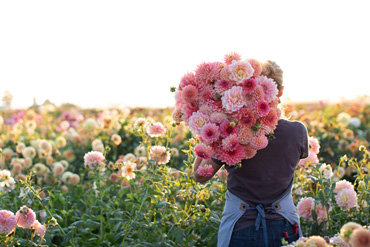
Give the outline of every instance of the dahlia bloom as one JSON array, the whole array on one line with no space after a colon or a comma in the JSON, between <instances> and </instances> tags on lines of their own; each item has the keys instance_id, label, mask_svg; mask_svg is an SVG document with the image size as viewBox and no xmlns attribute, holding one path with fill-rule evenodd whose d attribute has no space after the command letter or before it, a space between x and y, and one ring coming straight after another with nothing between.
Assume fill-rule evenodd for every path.
<instances>
[{"instance_id":1,"label":"dahlia bloom","mask_svg":"<svg viewBox=\"0 0 370 247\"><path fill-rule=\"evenodd\" d=\"M262 135L258 136L253 136L255 137L251 138L250 143L249 143L251 147L257 150L264 149L268 144L268 140L266 136Z\"/></svg>"},{"instance_id":2,"label":"dahlia bloom","mask_svg":"<svg viewBox=\"0 0 370 247\"><path fill-rule=\"evenodd\" d=\"M244 80L242 84L241 85L243 89L246 94L250 94L254 92L256 89L257 85L257 81L255 79L251 78Z\"/></svg>"},{"instance_id":3,"label":"dahlia bloom","mask_svg":"<svg viewBox=\"0 0 370 247\"><path fill-rule=\"evenodd\" d=\"M324 178L329 178L327 179L331 178L332 174L333 176L332 167L330 165L322 164L320 168L319 169L319 170Z\"/></svg>"},{"instance_id":4,"label":"dahlia bloom","mask_svg":"<svg viewBox=\"0 0 370 247\"><path fill-rule=\"evenodd\" d=\"M220 126L220 135L222 138L226 138L228 136L232 134L237 134L239 132L239 128L236 124L234 127L231 125L231 121L224 121Z\"/></svg>"},{"instance_id":5,"label":"dahlia bloom","mask_svg":"<svg viewBox=\"0 0 370 247\"><path fill-rule=\"evenodd\" d=\"M213 113L213 109L207 104L204 104L199 107L199 112L200 112L208 116L208 117Z\"/></svg>"},{"instance_id":6,"label":"dahlia bloom","mask_svg":"<svg viewBox=\"0 0 370 247\"><path fill-rule=\"evenodd\" d=\"M258 61L256 59L250 58L246 60L251 65L254 70L253 76L256 77L260 75L262 71L262 64Z\"/></svg>"},{"instance_id":7,"label":"dahlia bloom","mask_svg":"<svg viewBox=\"0 0 370 247\"><path fill-rule=\"evenodd\" d=\"M317 215L318 219L318 222L319 224L324 221L327 221L328 217L326 209L326 207L321 204L317 204L315 207L315 211Z\"/></svg>"},{"instance_id":8,"label":"dahlia bloom","mask_svg":"<svg viewBox=\"0 0 370 247\"><path fill-rule=\"evenodd\" d=\"M312 197L308 197L300 200L297 206L298 215L301 217L308 219L312 219L312 211L314 208L314 200Z\"/></svg>"},{"instance_id":9,"label":"dahlia bloom","mask_svg":"<svg viewBox=\"0 0 370 247\"><path fill-rule=\"evenodd\" d=\"M327 245L327 244L324 238L320 236L313 236L309 237L305 242L305 245L303 246L308 247L326 247Z\"/></svg>"},{"instance_id":10,"label":"dahlia bloom","mask_svg":"<svg viewBox=\"0 0 370 247\"><path fill-rule=\"evenodd\" d=\"M167 151L165 147L161 146L153 146L150 151L150 155L151 159L155 161L159 164L166 164L168 163L170 159L170 155L169 151Z\"/></svg>"},{"instance_id":11,"label":"dahlia bloom","mask_svg":"<svg viewBox=\"0 0 370 247\"><path fill-rule=\"evenodd\" d=\"M249 143L251 139L254 135L254 133L252 129L247 127L248 128L240 128L238 135L238 137L240 144L245 145L249 144Z\"/></svg>"},{"instance_id":12,"label":"dahlia bloom","mask_svg":"<svg viewBox=\"0 0 370 247\"><path fill-rule=\"evenodd\" d=\"M199 135L201 130L205 124L209 123L209 121L208 117L204 114L200 112L196 112L192 114L192 115L189 119L189 127L195 134Z\"/></svg>"},{"instance_id":13,"label":"dahlia bloom","mask_svg":"<svg viewBox=\"0 0 370 247\"><path fill-rule=\"evenodd\" d=\"M30 228L35 231L35 234L41 237L44 237L46 233L46 226L42 224L37 220L35 220L35 221L31 226Z\"/></svg>"},{"instance_id":14,"label":"dahlia bloom","mask_svg":"<svg viewBox=\"0 0 370 247\"><path fill-rule=\"evenodd\" d=\"M182 117L183 115L182 108L178 107L176 107L173 112L172 115L173 120L178 123L182 122L183 121Z\"/></svg>"},{"instance_id":15,"label":"dahlia bloom","mask_svg":"<svg viewBox=\"0 0 370 247\"><path fill-rule=\"evenodd\" d=\"M137 170L137 166L136 163L129 161L125 161L120 169L120 175L128 180L135 178L136 175L134 174L136 173L132 172Z\"/></svg>"},{"instance_id":16,"label":"dahlia bloom","mask_svg":"<svg viewBox=\"0 0 370 247\"><path fill-rule=\"evenodd\" d=\"M239 140L237 134L234 134L230 135L222 140L222 148L226 151L234 151L239 145Z\"/></svg>"},{"instance_id":17,"label":"dahlia bloom","mask_svg":"<svg viewBox=\"0 0 370 247\"><path fill-rule=\"evenodd\" d=\"M220 95L224 95L224 94L227 90L231 89L234 84L231 82L224 80L218 80L215 84L215 89L216 93Z\"/></svg>"},{"instance_id":18,"label":"dahlia bloom","mask_svg":"<svg viewBox=\"0 0 370 247\"><path fill-rule=\"evenodd\" d=\"M218 112L214 112L210 115L210 119L211 123L220 124L225 121L227 120L227 115L223 113Z\"/></svg>"},{"instance_id":19,"label":"dahlia bloom","mask_svg":"<svg viewBox=\"0 0 370 247\"><path fill-rule=\"evenodd\" d=\"M337 236L333 236L335 237L330 238L331 243L338 247L352 247L346 243L342 238L343 237Z\"/></svg>"},{"instance_id":20,"label":"dahlia bloom","mask_svg":"<svg viewBox=\"0 0 370 247\"><path fill-rule=\"evenodd\" d=\"M367 229L356 229L352 234L350 238L349 243L351 246L352 247L366 247L370 246L370 231Z\"/></svg>"},{"instance_id":21,"label":"dahlia bloom","mask_svg":"<svg viewBox=\"0 0 370 247\"><path fill-rule=\"evenodd\" d=\"M245 148L245 152L246 154L245 159L250 159L254 157L256 155L257 151L257 150L253 148L249 145L246 145Z\"/></svg>"},{"instance_id":22,"label":"dahlia bloom","mask_svg":"<svg viewBox=\"0 0 370 247\"><path fill-rule=\"evenodd\" d=\"M228 151L224 150L221 148L218 153L217 155L219 160L231 166L233 166L239 163L245 158L246 154L244 146L240 145L239 145L232 151Z\"/></svg>"},{"instance_id":23,"label":"dahlia bloom","mask_svg":"<svg viewBox=\"0 0 370 247\"><path fill-rule=\"evenodd\" d=\"M6 210L0 210L0 234L3 234L8 235L14 231L17 225L17 222L14 213L10 211Z\"/></svg>"},{"instance_id":24,"label":"dahlia bloom","mask_svg":"<svg viewBox=\"0 0 370 247\"><path fill-rule=\"evenodd\" d=\"M238 86L235 86L225 92L223 97L222 98L222 104L224 108L225 108L227 112L233 112L238 110L244 106L245 104L245 99L243 95L243 88Z\"/></svg>"},{"instance_id":25,"label":"dahlia bloom","mask_svg":"<svg viewBox=\"0 0 370 247\"><path fill-rule=\"evenodd\" d=\"M190 103L197 100L198 98L198 91L196 87L192 85L188 85L184 87L182 91L182 98L185 103Z\"/></svg>"},{"instance_id":26,"label":"dahlia bloom","mask_svg":"<svg viewBox=\"0 0 370 247\"><path fill-rule=\"evenodd\" d=\"M256 113L259 117L263 117L267 115L269 114L270 108L269 103L262 99L260 99L256 101L254 107Z\"/></svg>"},{"instance_id":27,"label":"dahlia bloom","mask_svg":"<svg viewBox=\"0 0 370 247\"><path fill-rule=\"evenodd\" d=\"M197 144L194 149L195 152L197 156L203 159L207 159L211 158L213 152L211 147L204 144Z\"/></svg>"},{"instance_id":28,"label":"dahlia bloom","mask_svg":"<svg viewBox=\"0 0 370 247\"><path fill-rule=\"evenodd\" d=\"M224 57L225 64L229 65L232 64L232 61L240 61L241 59L241 55L235 52L231 52L231 53L226 54Z\"/></svg>"},{"instance_id":29,"label":"dahlia bloom","mask_svg":"<svg viewBox=\"0 0 370 247\"><path fill-rule=\"evenodd\" d=\"M90 132L95 130L97 128L97 124L95 120L91 118L88 119L84 122L83 127L84 128L86 132Z\"/></svg>"},{"instance_id":30,"label":"dahlia bloom","mask_svg":"<svg viewBox=\"0 0 370 247\"><path fill-rule=\"evenodd\" d=\"M144 128L147 124L148 123L147 119L143 118L138 118L135 122L134 124L134 128Z\"/></svg>"},{"instance_id":31,"label":"dahlia bloom","mask_svg":"<svg viewBox=\"0 0 370 247\"><path fill-rule=\"evenodd\" d=\"M87 166L92 169L96 168L97 167L102 165L105 159L104 155L100 152L94 151L93 151L86 153L84 156L84 162L85 166Z\"/></svg>"},{"instance_id":32,"label":"dahlia bloom","mask_svg":"<svg viewBox=\"0 0 370 247\"><path fill-rule=\"evenodd\" d=\"M187 73L181 78L179 86L180 90L181 90L188 85L192 85L194 86L196 85L196 81L194 73L190 73L192 72L188 73Z\"/></svg>"},{"instance_id":33,"label":"dahlia bloom","mask_svg":"<svg viewBox=\"0 0 370 247\"><path fill-rule=\"evenodd\" d=\"M31 147L26 147L22 150L22 154L24 158L28 158L33 159L36 155L36 150L35 148L30 146Z\"/></svg>"},{"instance_id":34,"label":"dahlia bloom","mask_svg":"<svg viewBox=\"0 0 370 247\"><path fill-rule=\"evenodd\" d=\"M220 133L219 131L219 127L216 124L210 123L206 124L205 124L201 130L200 134L203 141L207 143L211 143L217 141L219 137Z\"/></svg>"},{"instance_id":35,"label":"dahlia bloom","mask_svg":"<svg viewBox=\"0 0 370 247\"><path fill-rule=\"evenodd\" d=\"M256 78L256 79L259 85L261 85L264 91L266 101L268 102L272 102L276 97L279 92L277 88L277 86L274 80L265 76L260 76Z\"/></svg>"},{"instance_id":36,"label":"dahlia bloom","mask_svg":"<svg viewBox=\"0 0 370 247\"><path fill-rule=\"evenodd\" d=\"M320 145L318 139L317 139L313 137L309 137L308 139L309 147L309 151L314 153L317 154L319 153Z\"/></svg>"},{"instance_id":37,"label":"dahlia bloom","mask_svg":"<svg viewBox=\"0 0 370 247\"><path fill-rule=\"evenodd\" d=\"M249 63L245 61L237 61L233 60L231 64L228 67L229 76L230 80L234 81L238 84L242 83L243 81L244 80L249 78L253 76L254 72L254 70L250 64L251 63Z\"/></svg>"},{"instance_id":38,"label":"dahlia bloom","mask_svg":"<svg viewBox=\"0 0 370 247\"><path fill-rule=\"evenodd\" d=\"M338 206L343 208L350 209L356 206L357 202L357 193L353 190L355 189L341 189L335 196L336 201L338 205Z\"/></svg>"},{"instance_id":39,"label":"dahlia bloom","mask_svg":"<svg viewBox=\"0 0 370 247\"><path fill-rule=\"evenodd\" d=\"M8 192L14 189L15 181L13 177L11 176L11 172L8 170L0 170L0 191ZM4 181L1 181L2 180Z\"/></svg>"},{"instance_id":40,"label":"dahlia bloom","mask_svg":"<svg viewBox=\"0 0 370 247\"><path fill-rule=\"evenodd\" d=\"M346 243L348 243L351 236L353 232L359 229L362 229L362 226L360 224L353 222L349 222L345 224L344 224L340 230L340 234L343 239Z\"/></svg>"},{"instance_id":41,"label":"dahlia bloom","mask_svg":"<svg viewBox=\"0 0 370 247\"><path fill-rule=\"evenodd\" d=\"M202 176L207 177L209 177L213 175L213 173L214 169L213 169L212 165L208 164L203 165L205 166L199 166L197 170L197 173Z\"/></svg>"},{"instance_id":42,"label":"dahlia bloom","mask_svg":"<svg viewBox=\"0 0 370 247\"><path fill-rule=\"evenodd\" d=\"M33 223L34 223L36 219L36 215L34 211L30 208L26 206L23 206L16 212L15 217L16 221L18 226L24 229L30 228Z\"/></svg>"},{"instance_id":43,"label":"dahlia bloom","mask_svg":"<svg viewBox=\"0 0 370 247\"><path fill-rule=\"evenodd\" d=\"M114 144L114 145L119 146L117 145L121 144L122 140L121 136L117 134L113 134L111 137L111 139Z\"/></svg>"},{"instance_id":44,"label":"dahlia bloom","mask_svg":"<svg viewBox=\"0 0 370 247\"><path fill-rule=\"evenodd\" d=\"M218 62L213 62L211 63L203 63L199 65L198 66L195 72L195 77L197 82L200 88L203 84L209 84L216 80L220 77L220 73L222 68L222 63Z\"/></svg>"},{"instance_id":45,"label":"dahlia bloom","mask_svg":"<svg viewBox=\"0 0 370 247\"><path fill-rule=\"evenodd\" d=\"M162 123L158 122L148 126L147 129L147 133L148 133L150 137L164 137L167 130Z\"/></svg>"},{"instance_id":46,"label":"dahlia bloom","mask_svg":"<svg viewBox=\"0 0 370 247\"><path fill-rule=\"evenodd\" d=\"M341 180L337 182L336 183L336 187L335 185L334 193L340 193L338 192L344 189L353 189L353 184L345 180Z\"/></svg>"}]
</instances>

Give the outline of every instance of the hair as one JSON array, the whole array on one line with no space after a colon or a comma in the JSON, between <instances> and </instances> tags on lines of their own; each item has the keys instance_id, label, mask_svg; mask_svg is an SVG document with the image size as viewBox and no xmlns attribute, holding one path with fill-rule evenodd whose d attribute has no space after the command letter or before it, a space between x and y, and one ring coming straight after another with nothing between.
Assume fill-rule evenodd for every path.
<instances>
[{"instance_id":1,"label":"hair","mask_svg":"<svg viewBox=\"0 0 370 247\"><path fill-rule=\"evenodd\" d=\"M267 77L272 79L276 82L279 92L283 85L283 71L278 64L273 61L269 60L265 61L267 62L262 63L262 72L261 74Z\"/></svg>"}]
</instances>

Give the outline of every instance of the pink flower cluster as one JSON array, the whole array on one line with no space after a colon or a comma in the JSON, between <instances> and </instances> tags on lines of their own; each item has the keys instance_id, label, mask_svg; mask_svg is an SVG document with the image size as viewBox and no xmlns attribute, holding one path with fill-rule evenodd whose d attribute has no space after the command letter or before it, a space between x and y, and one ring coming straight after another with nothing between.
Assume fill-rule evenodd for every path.
<instances>
[{"instance_id":1,"label":"pink flower cluster","mask_svg":"<svg viewBox=\"0 0 370 247\"><path fill-rule=\"evenodd\" d=\"M184 121L193 133L198 136L202 143L196 147L195 151L199 157L206 159L213 157L231 166L238 164L244 159L249 159L255 156L258 150L265 148L268 144L267 136L275 130L282 111L278 108L279 101L277 85L273 79L261 75L262 69L261 63L254 59L241 60L241 56L236 53L226 54L224 63L219 62L203 63L199 65L195 71L185 74L180 81L178 89L175 94L176 106L173 112L173 119L177 122Z\"/></svg>"},{"instance_id":2,"label":"pink flower cluster","mask_svg":"<svg viewBox=\"0 0 370 247\"><path fill-rule=\"evenodd\" d=\"M319 203L315 205L315 201L312 197L308 197L306 198L302 198L299 202L297 206L298 215L303 218L310 219L308 220L313 220L312 215L312 211L315 211L318 221L319 225L322 221L326 221L328 218L326 207ZM331 210L330 208L329 211Z\"/></svg>"},{"instance_id":3,"label":"pink flower cluster","mask_svg":"<svg viewBox=\"0 0 370 247\"><path fill-rule=\"evenodd\" d=\"M345 180L341 180L336 183L336 186L334 190L334 194L336 192L335 199L339 207L343 208L350 209L356 206L357 204L358 199L357 198L357 194L353 187L353 185L349 182Z\"/></svg>"},{"instance_id":4,"label":"pink flower cluster","mask_svg":"<svg viewBox=\"0 0 370 247\"><path fill-rule=\"evenodd\" d=\"M207 164L203 166L199 166L197 170L197 173L202 176L207 177L209 177L213 175L214 170L212 166L213 165Z\"/></svg>"},{"instance_id":5,"label":"pink flower cluster","mask_svg":"<svg viewBox=\"0 0 370 247\"><path fill-rule=\"evenodd\" d=\"M31 229L35 231L35 234L43 238L46 232L46 227L37 220L35 212L30 208L26 206L22 206L15 214L13 212L6 210L0 210L0 234L9 235L15 230L17 226L24 229Z\"/></svg>"},{"instance_id":6,"label":"pink flower cluster","mask_svg":"<svg viewBox=\"0 0 370 247\"><path fill-rule=\"evenodd\" d=\"M303 159L300 160L299 165L301 165L303 167L309 164L313 165L315 168L319 161L317 154L318 154L320 149L320 145L318 139L317 139L313 137L309 137L308 139L309 149L309 155L307 158Z\"/></svg>"}]
</instances>

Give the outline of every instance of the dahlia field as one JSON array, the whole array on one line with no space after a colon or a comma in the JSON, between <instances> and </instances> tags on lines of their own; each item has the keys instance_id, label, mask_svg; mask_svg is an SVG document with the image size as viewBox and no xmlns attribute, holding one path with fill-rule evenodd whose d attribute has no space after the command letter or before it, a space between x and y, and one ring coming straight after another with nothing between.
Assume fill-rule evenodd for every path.
<instances>
[{"instance_id":1,"label":"dahlia field","mask_svg":"<svg viewBox=\"0 0 370 247\"><path fill-rule=\"evenodd\" d=\"M227 172L223 169L207 183L200 184L193 181L192 166L195 156L194 147L201 142L193 135L185 124L176 124L171 117L173 109L82 109L69 107L53 110L43 109L9 110L0 112L0 246L216 246L218 228L223 210L226 187ZM358 102L297 104L286 105L283 112L288 119L302 121L307 127L310 138L310 157L298 163L293 189L293 194L305 237L290 246L370 246L369 218L370 190L370 178L368 172L370 161L369 143L370 135L370 103ZM282 238L282 245L288 245Z\"/></svg>"}]
</instances>

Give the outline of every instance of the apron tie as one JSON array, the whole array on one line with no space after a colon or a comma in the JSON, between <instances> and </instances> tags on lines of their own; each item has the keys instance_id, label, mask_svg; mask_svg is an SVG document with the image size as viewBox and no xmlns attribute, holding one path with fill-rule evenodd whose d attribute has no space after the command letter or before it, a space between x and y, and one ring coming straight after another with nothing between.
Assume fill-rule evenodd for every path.
<instances>
[{"instance_id":1,"label":"apron tie","mask_svg":"<svg viewBox=\"0 0 370 247\"><path fill-rule=\"evenodd\" d=\"M263 232L264 242L264 246L267 247L269 246L268 236L266 220L265 210L273 210L277 209L273 206L271 206L264 208L262 204L259 204L255 207L244 206L243 208L246 210L250 209L257 210L257 217L255 223L255 228L257 232L260 227L261 223L262 223Z\"/></svg>"}]
</instances>

